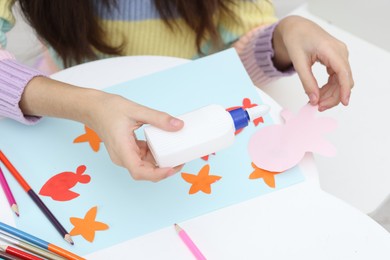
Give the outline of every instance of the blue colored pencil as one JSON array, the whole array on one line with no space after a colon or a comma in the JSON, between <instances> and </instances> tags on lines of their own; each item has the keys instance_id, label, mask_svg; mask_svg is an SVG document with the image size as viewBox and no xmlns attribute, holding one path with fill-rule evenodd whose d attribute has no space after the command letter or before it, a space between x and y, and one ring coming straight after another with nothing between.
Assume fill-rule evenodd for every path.
<instances>
[{"instance_id":1,"label":"blue colored pencil","mask_svg":"<svg viewBox=\"0 0 390 260\"><path fill-rule=\"evenodd\" d=\"M79 260L85 260L85 259L68 251L53 244L47 242L39 238L20 230L14 227L8 225L2 222L0 222L0 230L1 230L20 239L22 239L32 244L41 248L57 254L66 258L66 259Z\"/></svg>"}]
</instances>

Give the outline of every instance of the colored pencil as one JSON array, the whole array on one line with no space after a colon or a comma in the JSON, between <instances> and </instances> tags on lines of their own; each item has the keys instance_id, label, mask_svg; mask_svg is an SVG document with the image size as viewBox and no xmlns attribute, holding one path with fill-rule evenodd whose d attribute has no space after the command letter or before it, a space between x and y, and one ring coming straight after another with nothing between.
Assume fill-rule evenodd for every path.
<instances>
[{"instance_id":1,"label":"colored pencil","mask_svg":"<svg viewBox=\"0 0 390 260\"><path fill-rule=\"evenodd\" d=\"M202 253L199 249L191 239L188 235L178 224L174 224L176 231L179 236L184 243L189 249L197 260L206 260L205 256Z\"/></svg>"},{"instance_id":2,"label":"colored pencil","mask_svg":"<svg viewBox=\"0 0 390 260\"><path fill-rule=\"evenodd\" d=\"M17 257L24 260L43 260L45 259L36 256L12 246L8 245L0 245L0 250L2 250L4 252Z\"/></svg>"},{"instance_id":3,"label":"colored pencil","mask_svg":"<svg viewBox=\"0 0 390 260\"><path fill-rule=\"evenodd\" d=\"M30 252L48 259L55 260L63 260L64 258L58 256L48 251L35 246L29 243L27 243L2 231L0 231L0 239L9 244L23 249Z\"/></svg>"},{"instance_id":4,"label":"colored pencil","mask_svg":"<svg viewBox=\"0 0 390 260\"><path fill-rule=\"evenodd\" d=\"M47 242L39 238L20 230L14 227L8 225L4 223L0 222L0 230L7 232L7 233L32 244L41 248L47 250L63 257L67 259L74 260L85 260L85 259L66 250L60 247L53 244Z\"/></svg>"},{"instance_id":5,"label":"colored pencil","mask_svg":"<svg viewBox=\"0 0 390 260\"><path fill-rule=\"evenodd\" d=\"M0 149L0 160L14 177L22 187L24 190L30 197L49 220L57 230L67 242L73 245L74 243L70 235L43 202L30 186L8 159Z\"/></svg>"},{"instance_id":6,"label":"colored pencil","mask_svg":"<svg viewBox=\"0 0 390 260\"><path fill-rule=\"evenodd\" d=\"M19 212L17 204L15 199L10 188L6 179L0 166L0 183L8 201L11 208L17 216L19 216Z\"/></svg>"},{"instance_id":7,"label":"colored pencil","mask_svg":"<svg viewBox=\"0 0 390 260\"><path fill-rule=\"evenodd\" d=\"M0 259L9 260L19 260L10 255L1 251L0 252Z\"/></svg>"}]
</instances>

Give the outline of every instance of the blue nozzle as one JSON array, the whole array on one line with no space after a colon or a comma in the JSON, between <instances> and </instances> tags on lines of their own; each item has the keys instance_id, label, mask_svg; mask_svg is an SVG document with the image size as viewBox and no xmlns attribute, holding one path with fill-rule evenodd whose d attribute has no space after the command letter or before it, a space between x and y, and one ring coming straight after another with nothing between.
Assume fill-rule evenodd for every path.
<instances>
[{"instance_id":1,"label":"blue nozzle","mask_svg":"<svg viewBox=\"0 0 390 260\"><path fill-rule=\"evenodd\" d=\"M231 113L230 114L234 122L234 124L236 131L247 126L248 126L248 121L249 123L250 119L248 112L242 108L238 108L227 112Z\"/></svg>"}]
</instances>

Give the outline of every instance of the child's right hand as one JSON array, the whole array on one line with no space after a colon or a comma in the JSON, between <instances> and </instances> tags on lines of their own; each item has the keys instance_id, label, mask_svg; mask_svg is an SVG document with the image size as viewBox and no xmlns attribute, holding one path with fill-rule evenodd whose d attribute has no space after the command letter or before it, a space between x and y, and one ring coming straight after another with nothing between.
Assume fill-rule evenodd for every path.
<instances>
[{"instance_id":1,"label":"child's right hand","mask_svg":"<svg viewBox=\"0 0 390 260\"><path fill-rule=\"evenodd\" d=\"M136 180L148 180L156 182L174 174L180 170L183 166L178 166L174 168L160 168L156 166L156 163L145 141L137 140L134 131L144 124L150 124L167 131L177 131L181 129L184 123L179 119L173 117L166 113L155 110L135 103L120 96L108 94L101 101L99 107L95 109L94 115L87 124L90 127L95 131L103 141L112 161L118 165L128 169L132 176Z\"/></svg>"},{"instance_id":2,"label":"child's right hand","mask_svg":"<svg viewBox=\"0 0 390 260\"><path fill-rule=\"evenodd\" d=\"M114 163L127 169L131 174L134 179L139 180L159 181L175 173L180 170L182 166L178 166L174 168L158 168L154 159L145 141L137 140L134 131L144 124L150 124L167 131L178 131L183 127L184 122L165 113L140 105L120 96L93 89L78 87L44 77L36 77L31 80L25 88L20 102L20 106L24 115L45 116L49 116L69 119L83 123L95 131L102 140L111 158Z\"/></svg>"}]
</instances>

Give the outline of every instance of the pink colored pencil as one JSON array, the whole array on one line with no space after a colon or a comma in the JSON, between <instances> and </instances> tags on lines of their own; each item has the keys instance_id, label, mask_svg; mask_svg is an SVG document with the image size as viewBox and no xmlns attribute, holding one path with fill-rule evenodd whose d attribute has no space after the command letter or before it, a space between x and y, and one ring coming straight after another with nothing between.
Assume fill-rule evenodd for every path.
<instances>
[{"instance_id":1,"label":"pink colored pencil","mask_svg":"<svg viewBox=\"0 0 390 260\"><path fill-rule=\"evenodd\" d=\"M15 199L10 188L4 175L0 167L0 183L8 201L11 208L17 216L19 216L19 212L17 204Z\"/></svg>"},{"instance_id":2,"label":"pink colored pencil","mask_svg":"<svg viewBox=\"0 0 390 260\"><path fill-rule=\"evenodd\" d=\"M191 239L188 235L179 225L175 224L174 224L176 231L179 236L184 243L189 249L197 260L206 260L205 256L202 253Z\"/></svg>"}]
</instances>

